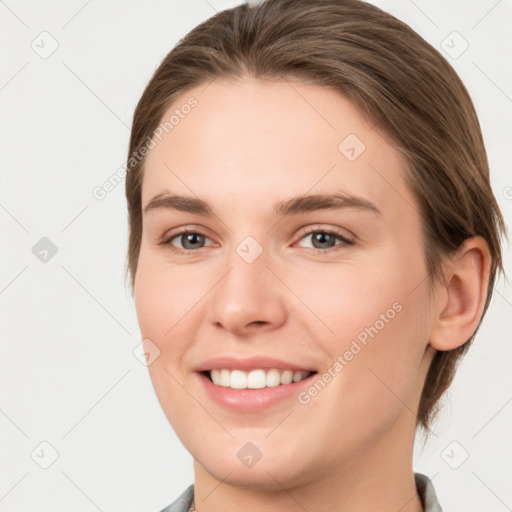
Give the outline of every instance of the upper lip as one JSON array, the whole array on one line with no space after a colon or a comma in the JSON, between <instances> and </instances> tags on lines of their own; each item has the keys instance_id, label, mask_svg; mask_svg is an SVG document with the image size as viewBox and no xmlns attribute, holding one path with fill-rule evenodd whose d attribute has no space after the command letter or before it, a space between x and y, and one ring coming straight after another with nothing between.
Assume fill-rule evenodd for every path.
<instances>
[{"instance_id":1,"label":"upper lip","mask_svg":"<svg viewBox=\"0 0 512 512\"><path fill-rule=\"evenodd\" d=\"M263 356L255 356L242 358L228 355L208 359L199 364L195 371L201 372L216 369L228 369L232 370L237 369L245 371L249 371L257 369L276 369L296 371L316 371L308 367L300 364L292 363L275 358Z\"/></svg>"}]
</instances>

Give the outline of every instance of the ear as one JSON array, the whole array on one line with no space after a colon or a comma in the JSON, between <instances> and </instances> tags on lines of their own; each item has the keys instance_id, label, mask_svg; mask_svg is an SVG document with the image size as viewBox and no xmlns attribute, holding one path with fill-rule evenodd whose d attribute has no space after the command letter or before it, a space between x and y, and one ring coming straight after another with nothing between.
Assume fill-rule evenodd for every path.
<instances>
[{"instance_id":1,"label":"ear","mask_svg":"<svg viewBox=\"0 0 512 512\"><path fill-rule=\"evenodd\" d=\"M475 332L480 321L485 303L490 270L491 259L488 245L484 238L479 236L466 239L447 264L444 283L436 295L436 300L434 324L430 339L430 344L433 348L443 351L454 349L464 344Z\"/></svg>"}]
</instances>

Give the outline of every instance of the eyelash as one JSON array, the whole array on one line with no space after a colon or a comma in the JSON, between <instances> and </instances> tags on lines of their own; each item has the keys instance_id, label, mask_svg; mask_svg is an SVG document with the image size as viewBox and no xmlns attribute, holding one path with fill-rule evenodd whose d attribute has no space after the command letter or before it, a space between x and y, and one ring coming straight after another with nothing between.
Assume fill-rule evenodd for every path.
<instances>
[{"instance_id":1,"label":"eyelash","mask_svg":"<svg viewBox=\"0 0 512 512\"><path fill-rule=\"evenodd\" d=\"M315 227L303 233L300 238L299 241L314 233L320 233L329 235L341 240L341 243L327 249L311 248L303 248L307 251L316 255L320 254L324 255L332 252L336 252L347 246L353 245L355 242L347 238L336 231ZM167 245L171 251L191 255L201 249L193 250L180 249L173 246L172 241L181 236L189 234L197 234L202 236L208 238L206 234L196 229L193 230L189 229L175 233L161 242L161 245Z\"/></svg>"}]
</instances>

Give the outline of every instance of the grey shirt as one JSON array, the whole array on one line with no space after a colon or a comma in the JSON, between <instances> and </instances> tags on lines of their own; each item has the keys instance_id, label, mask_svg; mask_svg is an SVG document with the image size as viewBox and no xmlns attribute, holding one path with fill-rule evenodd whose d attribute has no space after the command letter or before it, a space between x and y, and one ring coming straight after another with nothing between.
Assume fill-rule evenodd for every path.
<instances>
[{"instance_id":1,"label":"grey shirt","mask_svg":"<svg viewBox=\"0 0 512 512\"><path fill-rule=\"evenodd\" d=\"M427 476L420 473L414 473L416 487L424 508L424 512L442 512L442 509L438 501L432 482ZM167 507L161 510L161 512L187 512L194 498L194 486L192 483L174 502Z\"/></svg>"}]
</instances>

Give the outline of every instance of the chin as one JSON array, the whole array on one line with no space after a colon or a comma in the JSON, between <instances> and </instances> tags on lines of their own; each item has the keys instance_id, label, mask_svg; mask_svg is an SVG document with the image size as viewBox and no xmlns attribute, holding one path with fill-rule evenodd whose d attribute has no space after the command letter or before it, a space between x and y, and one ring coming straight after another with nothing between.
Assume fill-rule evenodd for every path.
<instances>
[{"instance_id":1,"label":"chin","mask_svg":"<svg viewBox=\"0 0 512 512\"><path fill-rule=\"evenodd\" d=\"M205 450L205 443L195 453L190 449L196 463L206 472L220 482L242 489L258 491L276 491L302 484L312 478L313 468L309 467L300 450L290 448L289 453L283 453L283 447L273 446L263 447L263 440L257 445L261 447L261 458L251 466L246 466L243 461L244 451L239 457L240 443L230 440L230 446L219 446L218 450Z\"/></svg>"},{"instance_id":2,"label":"chin","mask_svg":"<svg viewBox=\"0 0 512 512\"><path fill-rule=\"evenodd\" d=\"M298 475L292 474L288 471L284 474L276 467L259 461L257 465L251 468L247 468L234 462L230 462L230 464L220 464L216 462L207 461L204 465L198 462L204 470L217 480L225 484L236 487L240 489L258 491L278 491L283 489L283 487L291 487L297 484Z\"/></svg>"}]
</instances>

